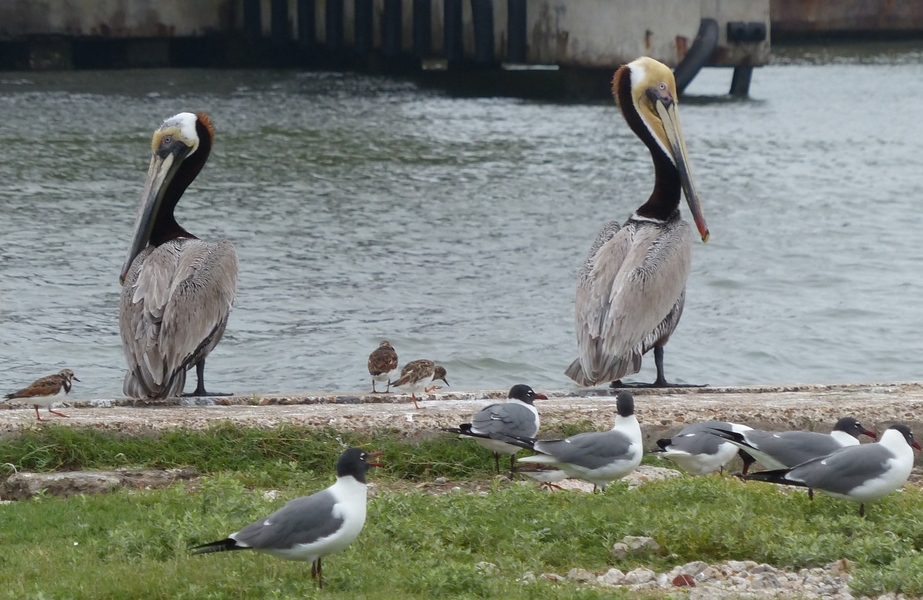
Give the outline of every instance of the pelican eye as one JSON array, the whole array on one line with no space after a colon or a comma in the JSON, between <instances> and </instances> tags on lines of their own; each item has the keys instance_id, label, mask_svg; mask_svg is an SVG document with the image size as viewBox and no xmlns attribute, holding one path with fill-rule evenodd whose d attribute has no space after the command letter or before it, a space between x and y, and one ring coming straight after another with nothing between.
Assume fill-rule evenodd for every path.
<instances>
[{"instance_id":1,"label":"pelican eye","mask_svg":"<svg viewBox=\"0 0 923 600\"><path fill-rule=\"evenodd\" d=\"M170 145L173 141L173 139L172 135L167 135L162 138L161 145L164 146Z\"/></svg>"},{"instance_id":2,"label":"pelican eye","mask_svg":"<svg viewBox=\"0 0 923 600\"><path fill-rule=\"evenodd\" d=\"M660 82L659 87L660 90L666 90L666 85L664 82Z\"/></svg>"}]
</instances>

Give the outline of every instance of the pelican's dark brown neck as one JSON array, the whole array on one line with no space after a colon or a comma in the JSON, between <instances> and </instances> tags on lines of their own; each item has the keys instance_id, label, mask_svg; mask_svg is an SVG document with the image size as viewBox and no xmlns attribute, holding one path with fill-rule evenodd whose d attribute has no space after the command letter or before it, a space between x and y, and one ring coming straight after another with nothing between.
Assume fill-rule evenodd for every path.
<instances>
[{"instance_id":1,"label":"pelican's dark brown neck","mask_svg":"<svg viewBox=\"0 0 923 600\"><path fill-rule=\"evenodd\" d=\"M174 176L167 186L161 206L149 240L150 245L157 246L178 238L187 238L196 239L196 236L190 233L177 223L174 214L175 208L186 189L195 179L204 166L209 156L212 144L211 133L197 120L196 125L199 142L198 149L192 154L183 159Z\"/></svg>"},{"instance_id":2,"label":"pelican's dark brown neck","mask_svg":"<svg viewBox=\"0 0 923 600\"><path fill-rule=\"evenodd\" d=\"M671 157L668 156L645 124L634 103L631 91L631 77L627 64L617 71L613 81L613 93L630 128L649 149L655 167L655 184L650 198L635 211L639 216L666 221L670 219L678 210L682 192L679 173Z\"/></svg>"}]
</instances>

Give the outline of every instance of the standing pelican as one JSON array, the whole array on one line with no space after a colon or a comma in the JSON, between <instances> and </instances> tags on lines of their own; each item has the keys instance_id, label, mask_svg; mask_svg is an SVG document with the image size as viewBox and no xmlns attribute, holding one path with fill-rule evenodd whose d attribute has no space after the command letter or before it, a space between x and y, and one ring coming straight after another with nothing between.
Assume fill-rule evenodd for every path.
<instances>
[{"instance_id":1,"label":"standing pelican","mask_svg":"<svg viewBox=\"0 0 923 600\"><path fill-rule=\"evenodd\" d=\"M207 114L183 112L167 119L153 135L152 156L130 247L120 275L122 286L119 316L120 334L128 365L122 392L129 397L159 399L181 395L185 384L186 371L196 365L197 385L194 396L219 395L207 393L204 386L204 366L206 357L222 338L235 295L238 271L238 258L233 245L225 239L214 243L202 241L179 225L174 218L174 209L185 190L197 176L208 158L214 140L214 129Z\"/></svg>"},{"instance_id":2,"label":"standing pelican","mask_svg":"<svg viewBox=\"0 0 923 600\"><path fill-rule=\"evenodd\" d=\"M602 228L579 274L576 298L576 330L580 356L564 372L580 385L592 386L609 380L616 387L622 377L639 371L643 354L654 348L658 379L650 387L669 387L663 372L663 348L679 321L684 305L686 280L690 271L692 239L690 227L680 216L679 203L683 191L703 243L709 239L709 233L692 178L677 110L677 94L673 74L665 65L650 58L642 57L618 69L613 80L613 94L629 126L650 150L655 170L654 189L648 200L620 227L617 221L611 221Z\"/></svg>"}]
</instances>

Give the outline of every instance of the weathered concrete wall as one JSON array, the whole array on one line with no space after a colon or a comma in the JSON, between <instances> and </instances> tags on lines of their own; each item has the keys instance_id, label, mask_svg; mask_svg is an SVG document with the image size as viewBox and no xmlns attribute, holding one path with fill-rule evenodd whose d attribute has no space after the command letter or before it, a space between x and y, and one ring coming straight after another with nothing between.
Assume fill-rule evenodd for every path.
<instances>
[{"instance_id":1,"label":"weathered concrete wall","mask_svg":"<svg viewBox=\"0 0 923 600\"><path fill-rule=\"evenodd\" d=\"M527 62L575 67L611 69L640 55L649 55L674 67L683 58L694 41L702 17L715 18L720 27L719 48L712 65L765 64L769 56L769 40L750 44L728 43L726 33L728 20L769 23L769 0L527 0L526 4ZM238 35L249 28L244 21L243 0L7 0L0 2L0 40L19 40L37 37L130 39L202 37L211 34ZM298 0L286 0L287 22L283 32L272 32L272 6L270 0L260 0L260 30L264 38L296 40L304 36L298 30ZM507 61L508 25L508 1L493 1L493 59ZM445 0L432 0L430 29L433 56L441 56L444 45ZM470 1L462 1L462 33L465 58L474 59L476 50L474 18ZM401 0L401 51L409 56L413 49L413 0ZM355 47L355 1L343 1L343 40L345 48ZM313 39L320 44L327 43L327 1L315 1ZM381 49L384 0L373 0L372 47Z\"/></svg>"},{"instance_id":2,"label":"weathered concrete wall","mask_svg":"<svg viewBox=\"0 0 923 600\"><path fill-rule=\"evenodd\" d=\"M42 35L119 37L164 37L197 36L228 31L231 26L231 8L240 0L193 0L168 2L163 0L4 0L0 4L0 38L18 38L23 36Z\"/></svg>"},{"instance_id":3,"label":"weathered concrete wall","mask_svg":"<svg viewBox=\"0 0 923 600\"><path fill-rule=\"evenodd\" d=\"M802 36L810 34L825 34L830 35L856 33L923 32L923 3L911 1L873 0L771 0L771 19L774 30L781 36Z\"/></svg>"}]
</instances>

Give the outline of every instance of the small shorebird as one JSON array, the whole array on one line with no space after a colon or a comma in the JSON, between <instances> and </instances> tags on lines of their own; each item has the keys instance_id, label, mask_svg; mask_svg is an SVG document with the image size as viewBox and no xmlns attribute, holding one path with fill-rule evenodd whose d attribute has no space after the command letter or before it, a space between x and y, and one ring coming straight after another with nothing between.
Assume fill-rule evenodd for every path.
<instances>
[{"instance_id":1,"label":"small shorebird","mask_svg":"<svg viewBox=\"0 0 923 600\"><path fill-rule=\"evenodd\" d=\"M38 410L41 405L47 407L50 413L62 417L69 417L64 414L51 409L52 404L61 401L71 389L73 380L80 381L71 369L64 369L58 373L41 378L24 388L6 395L5 399L16 399L33 405L35 409L37 420L42 421Z\"/></svg>"},{"instance_id":2,"label":"small shorebird","mask_svg":"<svg viewBox=\"0 0 923 600\"><path fill-rule=\"evenodd\" d=\"M395 387L403 387L410 392L415 408L419 408L416 397L416 393L428 393L441 387L435 386L426 387L434 381L440 380L449 385L446 379L446 369L437 365L433 361L426 359L419 359L406 364L402 369L400 377L390 384Z\"/></svg>"},{"instance_id":3,"label":"small shorebird","mask_svg":"<svg viewBox=\"0 0 923 600\"><path fill-rule=\"evenodd\" d=\"M443 428L443 431L460 434L460 437L473 439L480 445L494 453L496 473L500 474L499 457L501 453L510 455L510 477L514 475L515 455L522 447L493 438L498 434L505 436L535 438L541 425L537 409L532 405L535 399L547 400L547 396L535 392L529 385L517 384L510 389L507 402L488 405L472 416L470 423L463 423L457 428Z\"/></svg>"},{"instance_id":4,"label":"small shorebird","mask_svg":"<svg viewBox=\"0 0 923 600\"><path fill-rule=\"evenodd\" d=\"M358 448L349 448L339 458L336 466L337 480L333 485L310 496L296 498L274 513L249 525L224 539L190 548L194 554L250 549L270 554L281 559L312 562L311 573L319 588L323 587L321 557L343 549L356 539L363 528L366 517L367 494L366 473L372 467L379 467L383 465L367 460L381 455L377 452L369 454Z\"/></svg>"},{"instance_id":5,"label":"small shorebird","mask_svg":"<svg viewBox=\"0 0 923 600\"><path fill-rule=\"evenodd\" d=\"M387 382L387 388L385 393L390 392L391 380L391 376L397 371L398 363L398 355L388 340L383 340L378 347L370 355L368 361L368 369L372 379L372 393L381 393L375 390L375 381Z\"/></svg>"}]
</instances>

